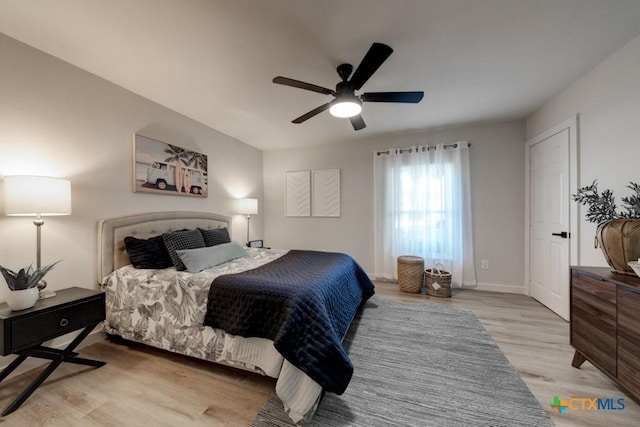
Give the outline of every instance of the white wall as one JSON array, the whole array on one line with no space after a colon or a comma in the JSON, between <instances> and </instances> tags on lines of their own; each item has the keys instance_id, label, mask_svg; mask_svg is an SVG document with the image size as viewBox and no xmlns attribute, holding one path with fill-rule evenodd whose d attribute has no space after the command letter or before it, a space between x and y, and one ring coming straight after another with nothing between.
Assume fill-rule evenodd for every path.
<instances>
[{"instance_id":1,"label":"white wall","mask_svg":"<svg viewBox=\"0 0 640 427\"><path fill-rule=\"evenodd\" d=\"M590 71L567 89L552 99L538 111L527 119L527 139L530 139L565 120L574 114L579 114L579 162L578 160L579 186L587 185L597 178L600 189L612 189L619 203L621 197L630 195L630 190L625 188L629 181L640 183L640 37L637 37L602 63ZM579 265L607 266L601 251L593 247L595 225L584 221L584 208L580 210L579 255ZM577 203L571 208L578 208Z\"/></svg>"},{"instance_id":2,"label":"white wall","mask_svg":"<svg viewBox=\"0 0 640 427\"><path fill-rule=\"evenodd\" d=\"M579 173L582 186L597 178L603 188L612 188L618 197L628 194L625 188L627 181L640 181L638 170L640 123L640 37L633 40L527 119L526 136L522 122L472 126L301 149L262 152L61 61L0 34L0 151L0 175L34 173L65 177L73 182L73 215L47 218L43 230L43 262L64 259L48 277L51 289L69 286L95 287L95 226L97 219L131 213L173 209L200 210L233 215L235 197L249 196L261 199L261 214L252 219L252 238L264 237L271 246L338 250L352 254L367 271L373 271L372 152L384 148L467 140L471 142L476 261L490 259L491 270L478 270L479 283L521 287L523 278L524 170L523 142L577 113L580 121ZM150 195L131 192L131 137L135 131L209 155L210 196L206 199ZM283 175L286 170L337 168L342 170L342 218L285 218ZM30 219L0 216L0 259L4 266L16 267L34 261L35 229ZM583 222L580 226L580 262L584 265L606 265L600 252L592 248L594 225ZM233 232L236 240L244 239L246 221L236 214ZM260 188L264 178L264 200Z\"/></svg>"},{"instance_id":3,"label":"white wall","mask_svg":"<svg viewBox=\"0 0 640 427\"><path fill-rule=\"evenodd\" d=\"M374 271L373 241L375 232L373 222L373 152L389 148L425 144L450 143L463 140L471 142L471 166L473 217L478 281L486 288L523 293L524 258L524 151L525 129L523 120L507 123L473 126L403 135L396 135L325 146L317 146L309 148L266 151L264 156L265 244L274 247L341 251L351 255L370 273ZM293 218L284 216L284 175L285 171L324 169L341 168L342 200L340 218ZM481 259L489 259L491 269L479 270Z\"/></svg>"},{"instance_id":4,"label":"white wall","mask_svg":"<svg viewBox=\"0 0 640 427\"><path fill-rule=\"evenodd\" d=\"M246 231L246 219L235 214L235 198L247 196L262 198L262 152L241 142L77 68L0 34L0 176L16 174L36 174L62 177L72 180L72 215L64 217L46 217L42 232L43 264L63 259L46 277L52 290L73 286L97 288L96 265L96 226L98 219L136 213L165 210L188 210L207 211L233 216L232 237L243 242ZM132 137L135 132L208 155L209 195L206 199L132 192ZM0 264L13 269L35 262L35 227L28 217L8 217L1 215L0 222ZM262 216L253 216L251 221L252 231L262 234Z\"/></svg>"}]
</instances>

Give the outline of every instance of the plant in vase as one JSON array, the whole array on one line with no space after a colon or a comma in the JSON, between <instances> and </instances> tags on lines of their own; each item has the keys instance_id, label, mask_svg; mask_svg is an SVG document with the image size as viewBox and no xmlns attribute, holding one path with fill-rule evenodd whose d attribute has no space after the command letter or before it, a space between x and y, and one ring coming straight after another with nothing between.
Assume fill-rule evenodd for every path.
<instances>
[{"instance_id":1,"label":"plant in vase","mask_svg":"<svg viewBox=\"0 0 640 427\"><path fill-rule=\"evenodd\" d=\"M6 296L6 301L9 307L15 311L29 308L33 306L38 298L38 285L42 279L59 261L53 263L38 269L33 269L32 265L21 269L17 273L0 265L0 272L4 278L9 290Z\"/></svg>"},{"instance_id":2,"label":"plant in vase","mask_svg":"<svg viewBox=\"0 0 640 427\"><path fill-rule=\"evenodd\" d=\"M595 246L601 248L610 267L613 272L630 275L635 274L629 265L630 261L637 261L640 257L640 185L632 182L626 187L633 191L633 195L622 198L622 210L618 210L612 191L608 189L600 192L595 179L592 184L579 189L573 196L573 200L587 207L586 220L597 225Z\"/></svg>"}]
</instances>

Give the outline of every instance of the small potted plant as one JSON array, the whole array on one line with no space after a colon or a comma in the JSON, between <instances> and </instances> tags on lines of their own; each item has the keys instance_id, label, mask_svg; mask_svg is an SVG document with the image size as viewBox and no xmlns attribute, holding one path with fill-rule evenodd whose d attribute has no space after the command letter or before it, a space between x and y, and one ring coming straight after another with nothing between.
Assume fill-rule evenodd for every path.
<instances>
[{"instance_id":1,"label":"small potted plant","mask_svg":"<svg viewBox=\"0 0 640 427\"><path fill-rule=\"evenodd\" d=\"M592 184L579 189L573 196L574 201L588 207L586 215L587 221L598 225L596 232L595 246L601 248L612 271L616 273L631 275L635 274L628 264L629 261L637 261L640 257L640 185L632 182L626 187L633 191L633 195L622 198L622 210L618 210L612 191L608 189L600 192L595 179Z\"/></svg>"},{"instance_id":2,"label":"small potted plant","mask_svg":"<svg viewBox=\"0 0 640 427\"><path fill-rule=\"evenodd\" d=\"M6 294L6 301L8 306L14 311L26 309L32 307L38 299L38 285L42 279L59 261L53 263L38 269L33 269L32 265L15 272L0 265L0 272L4 278L10 291Z\"/></svg>"}]
</instances>

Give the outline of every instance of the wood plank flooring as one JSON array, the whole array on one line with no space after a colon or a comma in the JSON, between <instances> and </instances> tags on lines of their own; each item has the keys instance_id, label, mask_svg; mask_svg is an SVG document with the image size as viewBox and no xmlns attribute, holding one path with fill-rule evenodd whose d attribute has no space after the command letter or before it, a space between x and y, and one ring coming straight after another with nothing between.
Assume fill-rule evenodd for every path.
<instances>
[{"instance_id":1,"label":"wood plank flooring","mask_svg":"<svg viewBox=\"0 0 640 427\"><path fill-rule=\"evenodd\" d=\"M97 369L64 364L15 412L0 419L2 427L21 426L247 426L274 389L275 380L255 374L164 352L136 344L102 341L81 349L81 355L107 361L107 366ZM543 408L547 410L557 426L636 426L640 417L640 406L587 361L580 369L571 368L573 350L569 345L569 326L566 322L527 296L455 289L452 298L438 298L402 293L394 283L378 282L376 298L385 298L423 304L441 304L472 310L522 377ZM563 399L574 397L624 397L625 409L617 411L568 411L560 415L549 407L556 395ZM39 373L39 368L11 379L0 385L0 407L4 408Z\"/></svg>"}]
</instances>

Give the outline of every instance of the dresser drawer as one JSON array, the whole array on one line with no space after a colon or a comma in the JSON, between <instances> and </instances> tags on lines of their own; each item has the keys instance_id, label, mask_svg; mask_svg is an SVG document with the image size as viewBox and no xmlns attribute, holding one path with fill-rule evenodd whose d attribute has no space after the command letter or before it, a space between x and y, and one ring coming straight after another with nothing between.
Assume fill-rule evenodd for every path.
<instances>
[{"instance_id":1,"label":"dresser drawer","mask_svg":"<svg viewBox=\"0 0 640 427\"><path fill-rule=\"evenodd\" d=\"M620 286L618 291L618 379L623 386L637 398L640 398L640 351L640 290L637 289Z\"/></svg>"},{"instance_id":2,"label":"dresser drawer","mask_svg":"<svg viewBox=\"0 0 640 427\"><path fill-rule=\"evenodd\" d=\"M616 304L617 288L616 284L573 271L571 281L571 292L570 343L583 354L594 364L611 375L615 377L617 373L617 309Z\"/></svg>"},{"instance_id":3,"label":"dresser drawer","mask_svg":"<svg viewBox=\"0 0 640 427\"><path fill-rule=\"evenodd\" d=\"M11 324L11 351L18 351L32 346L103 320L105 316L104 294L66 306L61 306L56 309L20 319L15 319Z\"/></svg>"}]
</instances>

